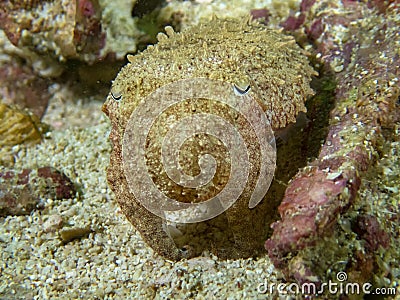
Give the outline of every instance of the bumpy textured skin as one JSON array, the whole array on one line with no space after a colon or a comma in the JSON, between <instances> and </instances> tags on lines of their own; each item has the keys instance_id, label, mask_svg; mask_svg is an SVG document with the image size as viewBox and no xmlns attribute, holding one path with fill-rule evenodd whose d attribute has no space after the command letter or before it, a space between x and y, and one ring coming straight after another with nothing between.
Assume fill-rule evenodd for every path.
<instances>
[{"instance_id":1,"label":"bumpy textured skin","mask_svg":"<svg viewBox=\"0 0 400 300\"><path fill-rule=\"evenodd\" d=\"M295 120L298 113L305 110L304 101L312 92L309 83L314 71L310 66L303 52L296 44L293 38L269 29L262 25L248 19L234 20L216 19L180 33L173 32L172 28L165 28L168 35L158 34L159 44L150 47L138 55L128 57L130 62L122 69L113 83L112 92L123 97L120 101L114 101L111 92L102 109L111 120L112 128L110 135L113 146L108 173L108 181L123 211L145 240L156 252L168 258L176 260L193 254L181 250L164 230L163 220L151 213L138 202L130 191L124 172L122 157L122 149L124 132L131 114L143 99L157 89L167 84L181 79L194 78L208 78L232 83L249 82L252 88L251 93L269 117L273 129L282 128ZM250 172L249 179L244 191L235 204L225 212L221 218L226 218L234 241L233 249L229 250L214 249L214 245L210 241L209 249L221 257L243 257L255 254L259 248L261 237L270 222L265 222L266 214L271 208L271 202L264 201L254 209L248 209L248 202L258 170L255 166ZM195 109L205 110L211 109L213 113L227 119L232 119L232 113L211 103L199 105ZM156 160L157 150L150 150L147 154L148 164L156 174L161 167ZM204 150L194 143L182 152L192 157L199 155ZM166 129L161 122L157 130L150 131L150 139L158 140ZM214 149L213 156L222 160L226 157L226 153L215 148L217 144L211 141L210 149ZM223 177L229 175L229 166L221 169L222 174L217 174L214 182L223 184ZM185 201L179 189L166 191L181 201ZM176 115L185 110L185 106L170 110L167 114ZM167 186L163 178L154 180L158 186ZM245 138L247 144L251 145L254 138L251 134ZM204 191L204 200L210 197L210 191ZM252 158L257 166L257 151ZM190 166L197 165L191 162Z\"/></svg>"}]
</instances>

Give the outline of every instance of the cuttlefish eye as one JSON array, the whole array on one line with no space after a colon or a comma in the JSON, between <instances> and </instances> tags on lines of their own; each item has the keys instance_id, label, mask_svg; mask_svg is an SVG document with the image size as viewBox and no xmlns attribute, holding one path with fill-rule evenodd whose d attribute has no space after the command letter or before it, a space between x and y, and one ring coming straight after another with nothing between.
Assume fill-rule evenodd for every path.
<instances>
[{"instance_id":1,"label":"cuttlefish eye","mask_svg":"<svg viewBox=\"0 0 400 300\"><path fill-rule=\"evenodd\" d=\"M247 94L250 90L251 88L249 83L247 82L240 82L238 83L234 83L234 91L235 95L239 96L243 96Z\"/></svg>"},{"instance_id":2,"label":"cuttlefish eye","mask_svg":"<svg viewBox=\"0 0 400 300\"><path fill-rule=\"evenodd\" d=\"M120 101L122 98L122 93L120 91L116 90L114 89L115 88L111 89L111 94L112 98L116 101Z\"/></svg>"}]
</instances>

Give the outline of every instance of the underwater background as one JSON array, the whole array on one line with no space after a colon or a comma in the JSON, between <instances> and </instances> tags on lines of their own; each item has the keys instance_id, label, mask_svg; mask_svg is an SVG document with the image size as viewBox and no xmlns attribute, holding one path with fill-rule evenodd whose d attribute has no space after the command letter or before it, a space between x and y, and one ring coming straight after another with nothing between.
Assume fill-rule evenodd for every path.
<instances>
[{"instance_id":1,"label":"underwater background","mask_svg":"<svg viewBox=\"0 0 400 300\"><path fill-rule=\"evenodd\" d=\"M365 287L377 297L392 299L400 296L400 215L400 109L400 2L396 0L335 1L325 0L279 1L234 0L158 0L53 0L4 0L0 8L0 299L120 299L129 298L152 299L301 299L315 296L315 291L301 290L303 283L310 283L323 293L317 297L325 299L362 299L367 290L354 292L347 283ZM110 86L121 69L132 60L127 55L137 55L163 39L157 34L170 26L176 32L189 32L199 24L210 22L213 17L249 20L249 15L264 26L293 37L315 71L311 84L314 94L306 101L307 113L299 134L280 133L275 136L277 145L287 144L296 146L277 153L282 166L291 167L288 162L295 157L301 157L301 164L274 178L280 205L271 214L261 252L251 257L221 259L212 245L199 256L173 261L165 258L143 241L146 230L137 230L127 219L106 179L113 146L109 137L112 125L101 109L105 101L120 97ZM335 283L339 290L330 290L322 284ZM292 284L291 290L278 291L278 283L286 288ZM244 228L243 236L251 233L254 228ZM281 85L295 85L289 79ZM220 46L229 47L230 40Z\"/></svg>"}]
</instances>

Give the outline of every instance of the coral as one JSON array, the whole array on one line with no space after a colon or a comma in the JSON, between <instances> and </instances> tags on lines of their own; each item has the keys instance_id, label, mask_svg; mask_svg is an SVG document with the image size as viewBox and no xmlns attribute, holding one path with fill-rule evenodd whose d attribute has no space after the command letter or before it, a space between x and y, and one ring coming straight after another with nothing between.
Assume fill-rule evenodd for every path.
<instances>
[{"instance_id":1,"label":"coral","mask_svg":"<svg viewBox=\"0 0 400 300\"><path fill-rule=\"evenodd\" d=\"M76 24L74 30L74 43L76 46L77 52L88 55L99 54L100 50L104 47L105 43L105 35L102 31L101 20L101 9L97 0L79 0L76 4Z\"/></svg>"},{"instance_id":2,"label":"coral","mask_svg":"<svg viewBox=\"0 0 400 300\"><path fill-rule=\"evenodd\" d=\"M2 88L6 90L5 103L13 103L32 109L38 116L42 116L45 109L48 96L47 86L62 76L62 82L67 78L71 81L78 81L83 83L82 90L88 87L98 92L99 81L109 89L109 83L119 69L127 53L137 52L136 45L145 34L136 27L137 18L132 17L131 12L135 2L130 0L120 1L75 0L37 1L16 1L8 0L2 2L0 9L0 61L0 67L3 71L0 77L10 75L2 81ZM9 82L14 80L21 83L26 83L22 89L13 86ZM103 65L106 69L105 73L98 71Z\"/></svg>"},{"instance_id":3,"label":"coral","mask_svg":"<svg viewBox=\"0 0 400 300\"><path fill-rule=\"evenodd\" d=\"M260 249L260 240L265 234L265 222L272 222L267 215L274 211L276 192L274 188L267 201L249 210L250 197L256 186L258 174L264 174L262 163L264 147L259 137L264 136L267 140L267 151L273 151L269 142L273 140L273 132L259 135L257 126L248 128L255 111L262 125L265 110L273 129L282 128L295 121L297 115L305 110L304 101L313 92L309 86L310 78L315 72L309 65L302 51L291 38L251 20L223 20L215 18L210 22L196 26L180 33L175 33L170 26L166 28L168 36L162 33L158 35L158 44L135 56L128 56L130 63L121 70L113 84L110 94L103 108L113 124L110 138L114 144L108 174L108 180L124 213L139 231L146 242L160 254L172 259L177 259L197 253L196 244L202 235L205 239L200 246L201 250L210 250L222 257L237 257L254 255ZM214 133L198 132L181 145L176 145L179 152L170 157L179 157L178 161L189 180L200 173L199 178L207 167L199 157L211 154L216 162L217 168L211 179L199 185L180 183L180 179L171 180L179 170L163 170L167 161L161 162L161 151L167 151L162 144L170 139L173 144L175 130L167 131L178 123L187 124L186 131L190 132L189 123L201 125L202 120L188 121L191 117L200 118L204 113L218 116L236 129L243 137L245 144L239 153L246 154L252 162L248 174L249 178L235 179L233 186L243 186L243 193L229 195L229 199L239 198L226 212L211 220L183 226L180 222L166 221L162 217L162 205L152 195L144 198L156 202L145 207L137 193L135 180L141 176L149 176L153 182L139 184L139 190L149 194L153 185L178 203L188 204L205 202L219 193L221 198L231 184L230 178L246 172L239 157L232 156L238 146L230 147L225 132L232 134L232 129L221 130L210 118L203 125ZM130 149L142 144L135 140L139 132L145 132L149 130L145 145L146 159L132 162ZM238 104L227 105L214 100L215 96L238 99ZM231 110L236 105L256 105L242 110ZM181 96L181 101L170 105L162 103ZM264 161L264 167L270 167L276 155L272 154L271 161ZM140 123L154 117L154 125ZM182 237L183 232L190 232L189 239ZM146 160L144 171L138 164ZM267 175L272 179L273 168ZM147 116L149 112L160 115ZM145 109L140 103L150 106ZM187 251L182 250L178 245L183 246ZM217 33L214 28L222 28ZM145 208L154 209L153 213ZM193 93L201 93L196 97Z\"/></svg>"},{"instance_id":4,"label":"coral","mask_svg":"<svg viewBox=\"0 0 400 300\"><path fill-rule=\"evenodd\" d=\"M272 225L275 233L265 242L268 253L275 265L283 270L287 276L302 282L311 280L321 282L326 276L321 266L329 267L333 259L348 261L347 268L350 275L350 281L364 282L372 279L372 272L379 273L378 261L375 255L380 247L387 249L391 246L389 233L380 227L384 219L379 220L369 212L356 211L362 207L369 207L368 199L358 197L359 188L365 176L384 152L383 144L390 141L385 131L393 131L400 119L398 98L400 94L399 76L400 72L400 36L397 29L400 25L399 13L400 9L398 4L389 2L379 3L378 9L374 9L375 1L364 3L345 1L339 5L330 1L303 1L301 12L282 24L287 30L293 30L298 39L304 41L308 38L326 69L331 70L337 83L335 108L331 113L331 122L328 135L317 159L297 174L290 182L279 210L282 219ZM345 218L350 218L354 224L352 234L365 241L360 251L351 245L344 249L337 245L343 223L348 222ZM329 247L333 255L322 258ZM295 273L295 269L308 271ZM390 211L391 204L387 202L387 207Z\"/></svg>"}]
</instances>

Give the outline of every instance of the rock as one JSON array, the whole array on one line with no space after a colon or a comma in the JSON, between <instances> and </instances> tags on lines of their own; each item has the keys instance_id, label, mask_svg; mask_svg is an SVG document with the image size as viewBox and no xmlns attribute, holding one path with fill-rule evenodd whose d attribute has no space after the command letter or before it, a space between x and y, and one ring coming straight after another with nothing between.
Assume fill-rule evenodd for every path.
<instances>
[{"instance_id":1,"label":"rock","mask_svg":"<svg viewBox=\"0 0 400 300\"><path fill-rule=\"evenodd\" d=\"M76 190L74 185L67 176L54 168L50 167L43 167L36 169L25 169L19 172L12 170L4 170L0 171L0 216L13 215L24 215L28 214L35 209L40 209L44 207L43 200L47 198L58 199L71 198L75 196Z\"/></svg>"},{"instance_id":2,"label":"rock","mask_svg":"<svg viewBox=\"0 0 400 300\"><path fill-rule=\"evenodd\" d=\"M64 243L67 243L75 239L78 239L83 237L87 235L91 232L91 229L88 227L78 227L74 228L66 228L62 229L59 233L61 238Z\"/></svg>"},{"instance_id":3,"label":"rock","mask_svg":"<svg viewBox=\"0 0 400 300\"><path fill-rule=\"evenodd\" d=\"M89 62L97 59L100 49L104 46L104 35L101 31L101 11L97 0L81 0L65 1L59 0L53 1L39 0L18 1L10 0L6 0L0 9L0 28L3 29L7 36L15 47L29 49L42 54L54 57L57 61L64 61L67 59L76 59L80 58L85 61Z\"/></svg>"},{"instance_id":4,"label":"rock","mask_svg":"<svg viewBox=\"0 0 400 300\"><path fill-rule=\"evenodd\" d=\"M0 183L0 216L15 215L25 215L30 214L31 211L35 209L39 209L43 208L40 198L33 194L29 186L25 186L21 188L14 188L10 190L8 185Z\"/></svg>"},{"instance_id":5,"label":"rock","mask_svg":"<svg viewBox=\"0 0 400 300\"><path fill-rule=\"evenodd\" d=\"M298 39L304 42L308 39L325 69L332 74L337 85L335 94L336 102L331 114L327 136L318 157L291 180L279 209L281 220L272 224L273 234L265 243L270 258L276 267L280 268L288 278L292 278L301 283L312 277L320 283L328 281L326 267L345 262L339 271L349 271L349 275L357 273L356 278L349 277L348 282L370 282L384 270L373 267L379 265L379 248L385 249L388 253L387 260L395 260L398 247L391 235L398 236L398 220L389 226L386 218L392 214L384 214L378 218L381 207L396 216L398 205L384 200L373 200L358 194L364 178L368 178L368 171L373 168L375 163L390 155L390 147L382 147L387 143L391 143L392 136L398 135L396 128L400 119L399 103L400 87L399 17L400 7L395 1L370 1L363 3L345 0L338 6L338 2L302 0L301 10L289 18L283 25L288 30L293 30ZM340 224L343 219L353 225L343 234ZM350 233L365 241L359 246L351 237Z\"/></svg>"}]
</instances>

